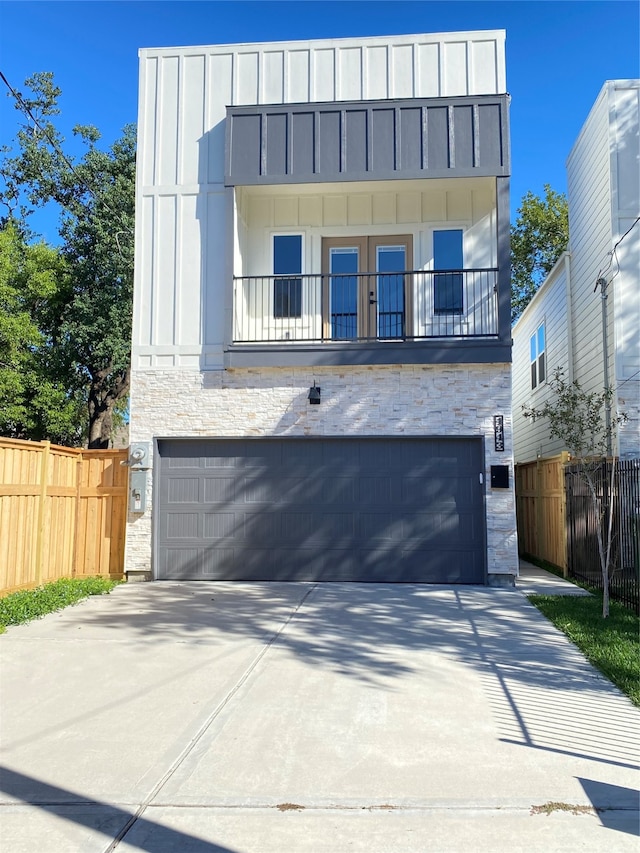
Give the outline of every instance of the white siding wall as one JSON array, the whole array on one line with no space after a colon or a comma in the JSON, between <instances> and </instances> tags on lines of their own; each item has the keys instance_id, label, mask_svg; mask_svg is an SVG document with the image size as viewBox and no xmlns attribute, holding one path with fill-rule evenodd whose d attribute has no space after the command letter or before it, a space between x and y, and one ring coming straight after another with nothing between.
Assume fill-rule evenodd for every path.
<instances>
[{"instance_id":1,"label":"white siding wall","mask_svg":"<svg viewBox=\"0 0 640 853\"><path fill-rule=\"evenodd\" d=\"M607 255L611 248L611 184L609 146L609 121L607 97L605 89L598 98L567 161L567 170L570 230L570 247L572 262L572 284L574 355L574 376L587 391L602 390L603 384L602 321L600 295L593 290L599 273L606 265ZM614 361L610 358L610 371ZM614 332L611 322L610 335Z\"/></svg>"},{"instance_id":2,"label":"white siding wall","mask_svg":"<svg viewBox=\"0 0 640 853\"><path fill-rule=\"evenodd\" d=\"M614 247L640 213L640 148L638 132L640 81L609 81L603 88L568 159L568 182L570 213L570 246L573 260L572 272L573 314L575 321L575 377L587 391L600 391L604 384L601 300L598 292L593 293L597 275L602 274L609 281L607 305L609 351L608 356L609 381L617 390L617 404L630 418L628 423L621 427L615 451L624 457L640 455L640 226L636 226L613 253Z\"/></svg>"},{"instance_id":3,"label":"white siding wall","mask_svg":"<svg viewBox=\"0 0 640 853\"><path fill-rule=\"evenodd\" d=\"M619 428L619 452L621 457L638 457L640 453L640 223L636 223L640 210L640 81L610 83L610 114L613 194L612 198L613 244L624 238L616 250L613 271L619 267L619 272L613 282L614 290L611 311L614 320L615 376L619 409L626 413L629 420Z\"/></svg>"},{"instance_id":4,"label":"white siding wall","mask_svg":"<svg viewBox=\"0 0 640 853\"><path fill-rule=\"evenodd\" d=\"M314 185L312 189L298 186L261 188L240 188L239 208L241 220L238 227L242 257L240 267L243 275L271 275L271 235L279 231L305 233L305 273L316 273L321 271L320 236L386 235L411 233L414 237L414 269L429 268L432 258L432 230L439 228L464 228L464 258L466 267L496 267L497 242L495 214L495 182L491 179L473 179L466 181L404 181L377 183Z\"/></svg>"},{"instance_id":5,"label":"white siding wall","mask_svg":"<svg viewBox=\"0 0 640 853\"><path fill-rule=\"evenodd\" d=\"M226 106L231 105L505 93L504 31L486 31L469 33L425 34L398 37L141 50L140 54L139 147L136 270L133 340L133 369L206 366L222 368L225 286L230 283L231 260L226 254L227 201L223 185Z\"/></svg>"},{"instance_id":6,"label":"white siding wall","mask_svg":"<svg viewBox=\"0 0 640 853\"><path fill-rule=\"evenodd\" d=\"M569 273L569 258L564 254L538 293L535 300L514 326L513 369L512 377L513 387L514 458L516 463L531 461L539 456L550 456L564 449L561 442L550 439L547 420L534 420L523 417L523 407L542 407L551 397L548 381L559 366L569 379L571 369L569 350L567 291L567 281ZM531 389L530 352L530 338L537 330L541 323L545 323L546 343L546 368L547 380L535 389Z\"/></svg>"},{"instance_id":7,"label":"white siding wall","mask_svg":"<svg viewBox=\"0 0 640 853\"><path fill-rule=\"evenodd\" d=\"M520 416L521 405L545 400L542 389L527 397L529 360L529 336L543 315L548 322L549 372L555 365L550 349L555 346L551 323L555 325L559 336L566 327L568 344L565 348L568 368L586 392L601 391L604 385L602 306L599 287L594 293L597 278L602 275L608 281L607 324L609 350L607 357L610 384L615 388L618 409L626 413L630 420L620 428L614 451L624 458L640 455L640 224L636 224L619 245L615 247L640 214L640 154L639 125L640 81L608 81L600 93L567 160L570 237L570 304L563 304L556 271L543 286L514 328L514 404L515 454L517 462L530 461L539 453L546 456L563 448L545 438L545 429L525 422ZM573 350L573 365L569 357L569 349Z\"/></svg>"}]
</instances>

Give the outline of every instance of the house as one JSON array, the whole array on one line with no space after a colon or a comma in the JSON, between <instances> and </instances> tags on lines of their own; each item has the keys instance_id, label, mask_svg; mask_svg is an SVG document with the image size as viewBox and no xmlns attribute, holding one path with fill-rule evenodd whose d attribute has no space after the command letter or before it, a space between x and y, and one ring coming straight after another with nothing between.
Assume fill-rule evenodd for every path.
<instances>
[{"instance_id":1,"label":"house","mask_svg":"<svg viewBox=\"0 0 640 853\"><path fill-rule=\"evenodd\" d=\"M511 343L509 293L509 132L503 30L336 40L150 49L140 51L139 143L131 412L130 505L126 557L128 574L158 578L442 582L513 585L517 567L511 428Z\"/></svg>"},{"instance_id":2,"label":"house","mask_svg":"<svg viewBox=\"0 0 640 853\"><path fill-rule=\"evenodd\" d=\"M569 381L577 380L587 392L601 392L607 386L614 390L612 414L625 412L629 420L618 428L609 453L623 459L640 458L640 222L640 155L639 126L640 80L619 80L605 82L567 160L569 223L569 245L514 326L513 402L515 462L522 463L553 455L567 448L558 440L550 440L547 421L523 418L523 406L538 408L551 398L549 380L558 367Z\"/></svg>"}]
</instances>

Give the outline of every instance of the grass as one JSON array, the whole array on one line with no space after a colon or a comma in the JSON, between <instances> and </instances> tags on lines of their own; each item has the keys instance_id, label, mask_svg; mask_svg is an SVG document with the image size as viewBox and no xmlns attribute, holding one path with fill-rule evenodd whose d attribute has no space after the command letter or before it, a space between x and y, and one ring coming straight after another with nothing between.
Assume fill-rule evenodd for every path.
<instances>
[{"instance_id":1,"label":"grass","mask_svg":"<svg viewBox=\"0 0 640 853\"><path fill-rule=\"evenodd\" d=\"M79 579L61 579L34 589L18 591L0 599L0 633L4 633L7 626L22 624L46 614L60 610L85 598L110 592L120 582L97 576Z\"/></svg>"},{"instance_id":2,"label":"grass","mask_svg":"<svg viewBox=\"0 0 640 853\"><path fill-rule=\"evenodd\" d=\"M592 596L554 596L532 595L528 599L583 652L587 659L629 697L636 706L640 707L640 621L639 617L619 603L611 600L609 618L603 619L602 614L602 593L591 588Z\"/></svg>"}]
</instances>

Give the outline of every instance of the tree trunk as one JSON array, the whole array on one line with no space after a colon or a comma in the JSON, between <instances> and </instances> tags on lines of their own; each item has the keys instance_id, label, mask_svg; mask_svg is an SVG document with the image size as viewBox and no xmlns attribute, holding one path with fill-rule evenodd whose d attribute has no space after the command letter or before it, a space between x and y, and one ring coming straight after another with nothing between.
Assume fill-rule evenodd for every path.
<instances>
[{"instance_id":1,"label":"tree trunk","mask_svg":"<svg viewBox=\"0 0 640 853\"><path fill-rule=\"evenodd\" d=\"M613 534L614 496L616 461L614 457L611 462L611 473L609 485L609 505L607 535L606 562L606 582L603 599L603 616L609 616L609 585L610 579L609 572Z\"/></svg>"},{"instance_id":2,"label":"tree trunk","mask_svg":"<svg viewBox=\"0 0 640 853\"><path fill-rule=\"evenodd\" d=\"M602 613L604 619L609 616L609 588L608 565L608 553L605 554L602 525L603 519L602 503L597 494L596 488L589 471L583 469L585 479L589 489L596 520L596 533L603 585L603 608Z\"/></svg>"},{"instance_id":3,"label":"tree trunk","mask_svg":"<svg viewBox=\"0 0 640 853\"><path fill-rule=\"evenodd\" d=\"M113 406L115 401L109 400L110 405L100 406L94 413L93 417L90 418L88 449L108 449L112 431L112 414Z\"/></svg>"},{"instance_id":4,"label":"tree trunk","mask_svg":"<svg viewBox=\"0 0 640 853\"><path fill-rule=\"evenodd\" d=\"M105 371L100 371L93 376L89 390L88 400L89 422L89 434L88 449L108 449L113 427L113 412L116 402L127 394L129 389L129 370L114 379Z\"/></svg>"}]
</instances>

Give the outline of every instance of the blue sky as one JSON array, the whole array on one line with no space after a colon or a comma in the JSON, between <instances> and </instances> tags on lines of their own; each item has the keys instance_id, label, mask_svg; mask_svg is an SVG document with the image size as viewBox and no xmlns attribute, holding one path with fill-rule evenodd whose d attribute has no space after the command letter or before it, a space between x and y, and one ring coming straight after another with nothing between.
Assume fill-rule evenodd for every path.
<instances>
[{"instance_id":1,"label":"blue sky","mask_svg":"<svg viewBox=\"0 0 640 853\"><path fill-rule=\"evenodd\" d=\"M285 0L278 2L208 2L182 2L82 0L78 2L33 2L29 0L0 0L0 68L15 88L20 88L25 78L36 71L52 71L63 93L61 131L70 137L73 124L94 124L101 130L106 144L113 142L124 125L137 119L137 50L143 47L360 36L502 28L507 31L507 82L511 96L512 168L512 208L514 212L527 189L540 194L545 182L562 191L566 190L565 159L605 79L639 77L640 40L639 5L635 0L544 2L513 0L502 2L363 0L356 2ZM0 99L0 144L11 142L18 117L4 91ZM44 215L32 224L49 240L56 241L55 218Z\"/></svg>"}]
</instances>

